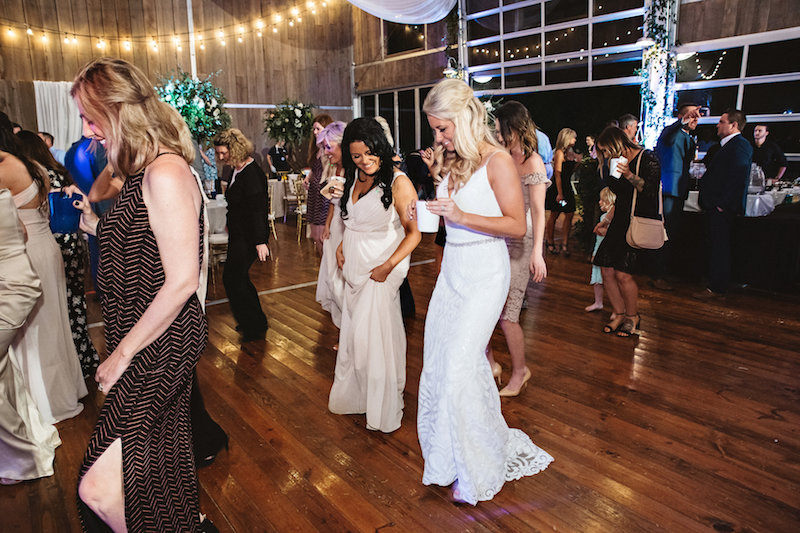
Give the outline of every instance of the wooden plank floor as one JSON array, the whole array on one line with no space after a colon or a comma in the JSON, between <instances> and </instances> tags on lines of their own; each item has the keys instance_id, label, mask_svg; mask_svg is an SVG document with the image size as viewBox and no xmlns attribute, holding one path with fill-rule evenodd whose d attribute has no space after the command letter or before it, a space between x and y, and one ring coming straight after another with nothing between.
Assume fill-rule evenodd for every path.
<instances>
[{"instance_id":1,"label":"wooden plank floor","mask_svg":"<svg viewBox=\"0 0 800 533\"><path fill-rule=\"evenodd\" d=\"M233 321L221 286L211 288L209 345L198 369L207 409L230 435L230 449L199 474L202 506L223 532L298 531L415 531L734 532L797 532L800 522L800 362L797 357L800 315L796 301L780 295L738 291L723 302L699 303L689 296L700 287L679 284L671 294L641 288L643 333L639 339L620 339L599 333L607 315L582 311L592 298L588 265L577 258L547 258L550 275L544 284L529 287L528 309L521 315L533 378L521 396L501 402L509 425L523 429L556 460L544 473L507 484L495 499L473 507L450 504L446 489L421 485L422 465L415 424L425 313L434 280L432 235L425 235L409 274L418 314L408 321L408 375L402 428L389 436L366 430L364 417L331 415L326 408L336 355L337 330L314 300L318 261L308 240L297 245L291 225L278 224L279 238L274 259L252 269L271 326L265 341L239 344ZM101 400L92 392L81 415L58 426L63 443L57 451L54 477L0 489L0 532L80 532L75 503L77 471ZM497 329L492 343L507 378L510 364L502 333ZM102 327L94 327L92 336L102 348ZM92 305L90 321L100 320L96 304Z\"/></svg>"}]
</instances>

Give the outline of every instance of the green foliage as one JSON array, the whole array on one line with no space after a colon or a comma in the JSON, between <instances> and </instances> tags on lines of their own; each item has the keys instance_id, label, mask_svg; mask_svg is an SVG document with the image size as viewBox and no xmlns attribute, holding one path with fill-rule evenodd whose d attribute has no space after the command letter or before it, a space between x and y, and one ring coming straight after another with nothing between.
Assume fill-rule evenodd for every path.
<instances>
[{"instance_id":1,"label":"green foliage","mask_svg":"<svg viewBox=\"0 0 800 533\"><path fill-rule=\"evenodd\" d=\"M203 142L210 141L215 135L231 126L231 118L223 106L227 101L222 91L217 87L211 81L219 72L210 74L204 79L195 79L188 73L178 69L177 72L161 79L155 89L161 100L173 106L183 117L194 139Z\"/></svg>"},{"instance_id":2,"label":"green foliage","mask_svg":"<svg viewBox=\"0 0 800 533\"><path fill-rule=\"evenodd\" d=\"M311 135L314 114L313 110L317 107L313 104L304 104L297 101L288 99L277 105L275 110L266 112L264 118L264 132L272 139L276 141L285 141L289 147L298 146Z\"/></svg>"}]
</instances>

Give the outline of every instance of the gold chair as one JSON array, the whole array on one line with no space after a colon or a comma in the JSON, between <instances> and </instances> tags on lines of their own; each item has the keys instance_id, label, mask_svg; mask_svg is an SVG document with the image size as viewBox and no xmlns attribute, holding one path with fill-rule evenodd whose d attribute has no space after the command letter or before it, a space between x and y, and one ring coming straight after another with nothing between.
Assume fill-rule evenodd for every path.
<instances>
[{"instance_id":1,"label":"gold chair","mask_svg":"<svg viewBox=\"0 0 800 533\"><path fill-rule=\"evenodd\" d=\"M276 218L273 205L273 200L272 195L269 195L268 206L268 221L269 227L276 241L278 239L275 226L275 218Z\"/></svg>"},{"instance_id":2,"label":"gold chair","mask_svg":"<svg viewBox=\"0 0 800 533\"><path fill-rule=\"evenodd\" d=\"M297 206L295 211L297 222L297 242L299 244L303 234L304 228L307 227L307 192L301 179L297 179L294 183L294 189L297 200Z\"/></svg>"},{"instance_id":3,"label":"gold chair","mask_svg":"<svg viewBox=\"0 0 800 533\"><path fill-rule=\"evenodd\" d=\"M214 233L209 235L209 270L210 270L212 282L216 288L216 271L218 266L226 261L227 257L228 235L226 231L222 233Z\"/></svg>"},{"instance_id":4,"label":"gold chair","mask_svg":"<svg viewBox=\"0 0 800 533\"><path fill-rule=\"evenodd\" d=\"M282 182L284 186L284 205L285 209L284 214L284 224L286 221L286 217L290 212L294 212L299 204L298 198L295 185L295 181L290 178Z\"/></svg>"}]
</instances>

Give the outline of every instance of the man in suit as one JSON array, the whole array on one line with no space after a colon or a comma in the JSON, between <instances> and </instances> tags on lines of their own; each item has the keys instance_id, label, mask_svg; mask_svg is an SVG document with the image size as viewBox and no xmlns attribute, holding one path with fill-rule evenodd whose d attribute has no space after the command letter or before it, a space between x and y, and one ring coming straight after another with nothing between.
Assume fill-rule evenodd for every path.
<instances>
[{"instance_id":1,"label":"man in suit","mask_svg":"<svg viewBox=\"0 0 800 533\"><path fill-rule=\"evenodd\" d=\"M707 299L725 296L729 285L731 274L731 236L735 217L744 213L747 186L750 173L753 149L750 144L741 134L747 119L741 110L728 109L720 118L717 129L720 142L711 160L705 159L707 170L700 182L699 201L704 213L709 255L707 278L708 286L706 290L694 295L698 299Z\"/></svg>"},{"instance_id":2,"label":"man in suit","mask_svg":"<svg viewBox=\"0 0 800 533\"><path fill-rule=\"evenodd\" d=\"M669 239L657 254L654 260L651 285L662 290L672 290L671 286L664 278L671 260L671 247L679 233L684 204L689 192L689 166L694 158L696 145L691 135L697 126L699 115L699 105L684 102L678 109L678 120L665 128L660 135L655 148L660 164L663 200L663 212L665 228Z\"/></svg>"}]
</instances>

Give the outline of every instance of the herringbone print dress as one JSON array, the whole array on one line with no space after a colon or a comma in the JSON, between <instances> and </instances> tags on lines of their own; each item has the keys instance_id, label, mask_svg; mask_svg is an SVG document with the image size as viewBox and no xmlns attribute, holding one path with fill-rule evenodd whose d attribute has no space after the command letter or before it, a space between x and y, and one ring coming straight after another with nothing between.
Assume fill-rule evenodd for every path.
<instances>
[{"instance_id":1,"label":"herringbone print dress","mask_svg":"<svg viewBox=\"0 0 800 533\"><path fill-rule=\"evenodd\" d=\"M190 414L190 395L193 371L207 342L207 323L198 299L194 294L172 324L159 338L134 357L130 365L108 394L89 444L80 473L81 477L116 438L121 438L126 521L129 532L174 532L197 531L199 527L199 509L197 483L192 446ZM112 352L145 311L164 282L164 272L142 195L143 173L126 180L117 201L97 227L101 251L98 283L104 295L102 306L108 354ZM85 531L108 531L104 523L79 499L82 521ZM202 242L197 261L202 258ZM202 233L202 214L198 225Z\"/></svg>"}]
</instances>

